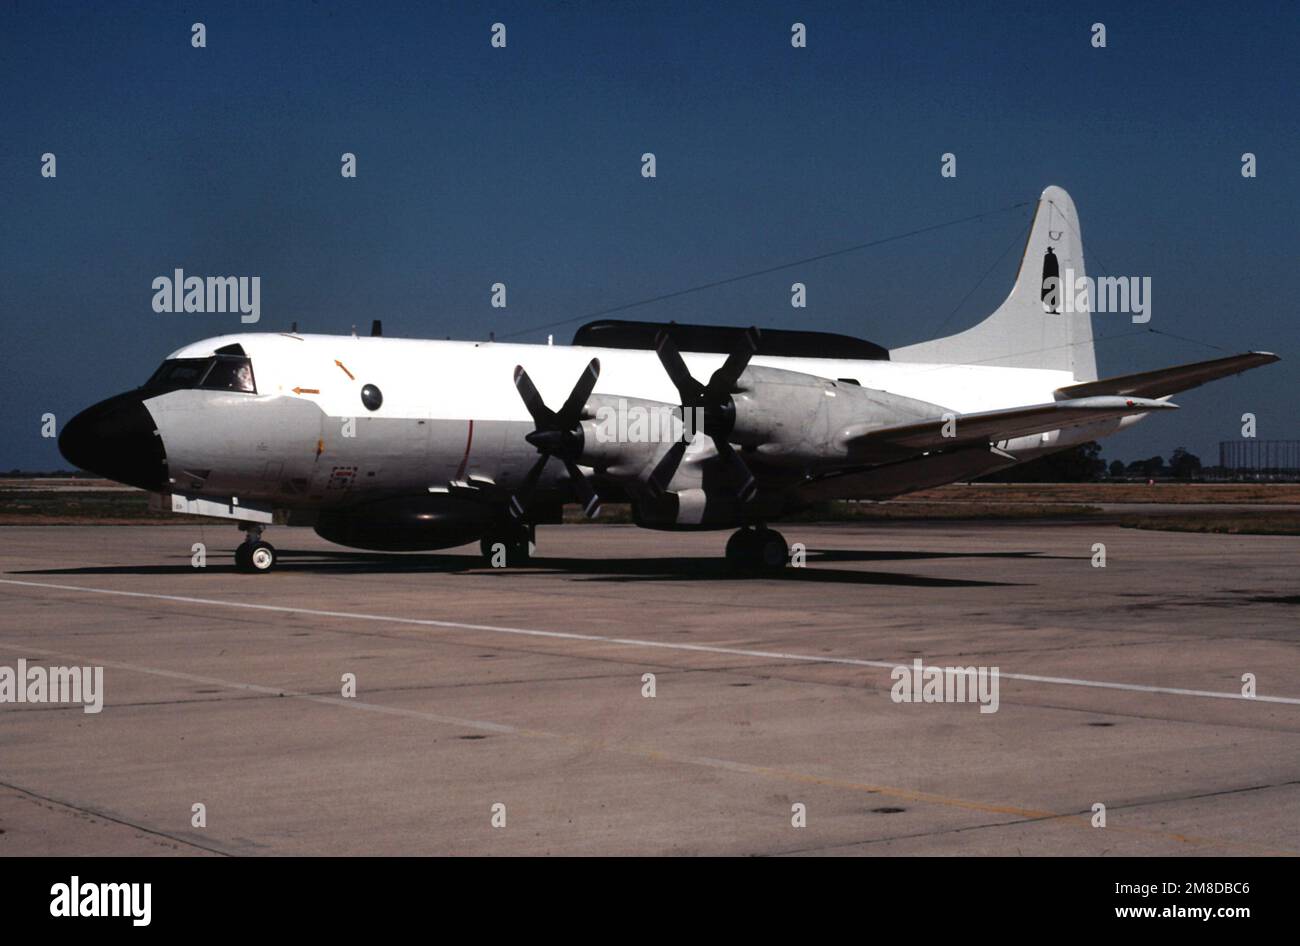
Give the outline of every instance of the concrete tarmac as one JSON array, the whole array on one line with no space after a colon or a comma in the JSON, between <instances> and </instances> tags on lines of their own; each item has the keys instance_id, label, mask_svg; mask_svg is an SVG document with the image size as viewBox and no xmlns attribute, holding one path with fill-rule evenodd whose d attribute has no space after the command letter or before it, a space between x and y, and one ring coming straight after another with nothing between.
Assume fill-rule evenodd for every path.
<instances>
[{"instance_id":1,"label":"concrete tarmac","mask_svg":"<svg viewBox=\"0 0 1300 946\"><path fill-rule=\"evenodd\" d=\"M469 548L427 555L372 555L336 548L304 529L268 529L282 562L273 575L244 575L233 570L233 526L7 527L0 534L0 666L103 666L103 712L46 703L0 704L0 855L71 854L1192 854L1300 854L1300 544L1292 537L1173 534L1093 524L961 523L784 525L786 539L806 545L806 565L757 578L733 574L719 560L728 533L659 534L617 525L542 527L535 563L518 571L492 570ZM917 658L927 666L999 667L997 712L982 713L977 703L894 702L891 669ZM1254 674L1256 698L1242 698L1243 674ZM207 546L206 566L192 567L195 542ZM1095 543L1105 545L1106 567L1094 567ZM347 674L356 675L356 696L342 694Z\"/></svg>"}]
</instances>

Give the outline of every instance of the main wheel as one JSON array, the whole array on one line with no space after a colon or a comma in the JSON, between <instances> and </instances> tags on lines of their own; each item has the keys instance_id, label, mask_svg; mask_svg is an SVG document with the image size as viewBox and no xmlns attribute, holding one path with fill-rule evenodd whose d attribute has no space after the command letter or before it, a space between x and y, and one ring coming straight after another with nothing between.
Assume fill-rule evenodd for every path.
<instances>
[{"instance_id":1,"label":"main wheel","mask_svg":"<svg viewBox=\"0 0 1300 946\"><path fill-rule=\"evenodd\" d=\"M756 559L755 551L756 547L757 531L746 528L742 528L733 534L729 539L726 546L725 555L729 564L739 567L749 567L753 565Z\"/></svg>"},{"instance_id":2,"label":"main wheel","mask_svg":"<svg viewBox=\"0 0 1300 946\"><path fill-rule=\"evenodd\" d=\"M787 562L789 554L789 548L787 542L779 532L769 529L763 529L758 532L754 545L756 564L765 569L773 570L783 568Z\"/></svg>"},{"instance_id":3,"label":"main wheel","mask_svg":"<svg viewBox=\"0 0 1300 946\"><path fill-rule=\"evenodd\" d=\"M247 555L247 570L256 573L262 573L269 572L275 566L276 558L274 547L270 544L259 540L249 548Z\"/></svg>"},{"instance_id":4,"label":"main wheel","mask_svg":"<svg viewBox=\"0 0 1300 946\"><path fill-rule=\"evenodd\" d=\"M783 536L774 530L764 528L754 529L744 528L731 535L726 547L726 557L729 563L736 567L748 569L760 568L773 570L782 568L787 562L789 551L788 546Z\"/></svg>"},{"instance_id":5,"label":"main wheel","mask_svg":"<svg viewBox=\"0 0 1300 946\"><path fill-rule=\"evenodd\" d=\"M251 568L249 556L251 551L251 544L247 542L241 542L236 548L234 555L237 570L242 571L250 571Z\"/></svg>"}]
</instances>

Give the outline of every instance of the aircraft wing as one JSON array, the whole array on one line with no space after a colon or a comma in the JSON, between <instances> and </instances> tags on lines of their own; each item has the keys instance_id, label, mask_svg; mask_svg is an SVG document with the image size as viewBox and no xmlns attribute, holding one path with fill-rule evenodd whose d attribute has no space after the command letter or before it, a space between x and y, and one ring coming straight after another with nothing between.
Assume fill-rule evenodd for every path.
<instances>
[{"instance_id":1,"label":"aircraft wing","mask_svg":"<svg viewBox=\"0 0 1300 946\"><path fill-rule=\"evenodd\" d=\"M977 442L991 444L1026 436L1132 415L1178 408L1168 401L1126 396L1094 396L1062 400L1051 403L993 411L949 415L901 425L850 428L839 439L852 453L875 448L902 448L913 451L945 449ZM951 435L945 437L945 426Z\"/></svg>"},{"instance_id":2,"label":"aircraft wing","mask_svg":"<svg viewBox=\"0 0 1300 946\"><path fill-rule=\"evenodd\" d=\"M1279 356L1265 352L1251 352L1222 358L1167 368L1070 385L1058 389L1055 393L1061 398L1087 398L1099 395L1115 395L1145 397L1164 397L1199 386L1208 382L1280 360Z\"/></svg>"}]
</instances>

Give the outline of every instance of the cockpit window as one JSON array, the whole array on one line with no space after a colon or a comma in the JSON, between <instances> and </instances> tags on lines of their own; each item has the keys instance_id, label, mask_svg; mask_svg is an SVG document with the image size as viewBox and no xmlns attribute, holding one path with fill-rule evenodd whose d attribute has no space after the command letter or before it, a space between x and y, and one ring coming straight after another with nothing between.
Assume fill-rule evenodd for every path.
<instances>
[{"instance_id":1,"label":"cockpit window","mask_svg":"<svg viewBox=\"0 0 1300 946\"><path fill-rule=\"evenodd\" d=\"M210 366L211 359L174 359L165 361L144 386L148 388L157 388L169 390L192 388L197 387Z\"/></svg>"},{"instance_id":2,"label":"cockpit window","mask_svg":"<svg viewBox=\"0 0 1300 946\"><path fill-rule=\"evenodd\" d=\"M215 359L215 363L200 384L202 388L209 389L256 393L250 359L228 356L220 356Z\"/></svg>"},{"instance_id":3,"label":"cockpit window","mask_svg":"<svg viewBox=\"0 0 1300 946\"><path fill-rule=\"evenodd\" d=\"M202 389L256 393L255 383L250 358L230 355L218 355L210 358L190 359L172 359L165 361L144 386L150 390L166 391L198 388Z\"/></svg>"}]
</instances>

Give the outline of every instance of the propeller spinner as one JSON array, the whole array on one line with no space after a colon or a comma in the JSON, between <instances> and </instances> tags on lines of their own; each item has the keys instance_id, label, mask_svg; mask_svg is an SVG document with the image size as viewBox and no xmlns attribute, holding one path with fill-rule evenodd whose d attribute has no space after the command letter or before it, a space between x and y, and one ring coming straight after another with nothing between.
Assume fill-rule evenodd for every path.
<instances>
[{"instance_id":1,"label":"propeller spinner","mask_svg":"<svg viewBox=\"0 0 1300 946\"><path fill-rule=\"evenodd\" d=\"M744 332L737 346L729 355L723 365L714 372L707 384L702 384L691 375L667 329L660 330L656 337L656 353L680 395L683 421L688 417L702 418L702 431L710 437L740 499L748 502L757 490L752 473L727 438L734 426L735 410L732 394L737 381L758 348L761 332L754 326ZM688 444L682 439L672 445L650 475L649 485L653 492L664 493L679 466Z\"/></svg>"},{"instance_id":2,"label":"propeller spinner","mask_svg":"<svg viewBox=\"0 0 1300 946\"><path fill-rule=\"evenodd\" d=\"M548 408L523 367L515 366L514 383L536 426L525 438L542 454L524 479L511 499L510 512L513 518L521 520L525 517L539 478L549 459L554 456L564 464L576 493L588 518L594 517L599 510L599 497L576 463L583 449L583 434L580 426L582 409L592 392L600 371L599 360L593 357L558 413Z\"/></svg>"}]
</instances>

